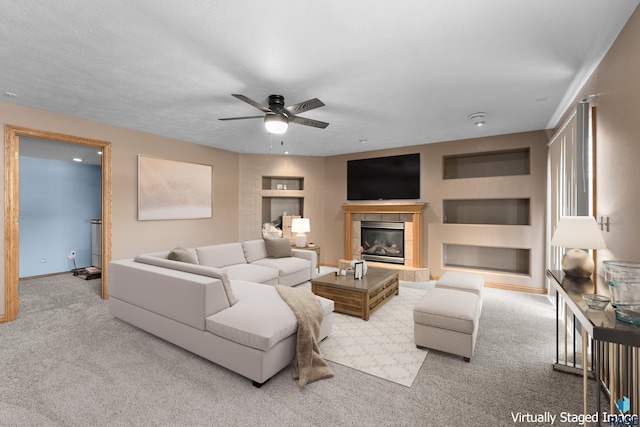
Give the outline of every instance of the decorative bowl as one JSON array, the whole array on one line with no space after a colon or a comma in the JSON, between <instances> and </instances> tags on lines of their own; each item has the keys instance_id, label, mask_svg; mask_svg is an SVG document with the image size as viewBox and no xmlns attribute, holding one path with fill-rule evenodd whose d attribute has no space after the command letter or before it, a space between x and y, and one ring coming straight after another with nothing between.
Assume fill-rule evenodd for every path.
<instances>
[{"instance_id":1,"label":"decorative bowl","mask_svg":"<svg viewBox=\"0 0 640 427\"><path fill-rule=\"evenodd\" d=\"M610 302L610 298L606 296L595 294L585 294L587 293L581 295L589 308L596 310L604 310L609 303Z\"/></svg>"},{"instance_id":2,"label":"decorative bowl","mask_svg":"<svg viewBox=\"0 0 640 427\"><path fill-rule=\"evenodd\" d=\"M612 260L603 261L605 280L609 288L611 299L611 303L615 310L617 320L635 325L640 327L640 262Z\"/></svg>"}]
</instances>

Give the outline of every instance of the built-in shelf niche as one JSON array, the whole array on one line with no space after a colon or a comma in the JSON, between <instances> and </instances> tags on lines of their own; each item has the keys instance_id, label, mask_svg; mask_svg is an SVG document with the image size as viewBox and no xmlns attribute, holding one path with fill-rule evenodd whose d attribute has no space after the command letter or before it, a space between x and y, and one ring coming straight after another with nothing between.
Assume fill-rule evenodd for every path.
<instances>
[{"instance_id":1,"label":"built-in shelf niche","mask_svg":"<svg viewBox=\"0 0 640 427\"><path fill-rule=\"evenodd\" d=\"M530 249L479 246L452 244L443 244L443 263L444 267L455 268L462 268L478 270L484 270L516 274L530 275L531 263Z\"/></svg>"},{"instance_id":2,"label":"built-in shelf niche","mask_svg":"<svg viewBox=\"0 0 640 427\"><path fill-rule=\"evenodd\" d=\"M266 176L262 178L262 190L281 190L285 191L298 190L304 190L304 178L300 177L280 177Z\"/></svg>"},{"instance_id":3,"label":"built-in shelf niche","mask_svg":"<svg viewBox=\"0 0 640 427\"><path fill-rule=\"evenodd\" d=\"M454 179L522 175L526 175L530 174L530 149L528 147L517 149L445 156L443 158L443 179Z\"/></svg>"},{"instance_id":4,"label":"built-in shelf niche","mask_svg":"<svg viewBox=\"0 0 640 427\"><path fill-rule=\"evenodd\" d=\"M269 197L262 197L262 223L272 222L278 219L283 215L296 215L303 216L304 198L291 198Z\"/></svg>"},{"instance_id":5,"label":"built-in shelf niche","mask_svg":"<svg viewBox=\"0 0 640 427\"><path fill-rule=\"evenodd\" d=\"M443 222L446 224L479 224L502 225L530 225L530 198L510 198L508 199L461 199L443 200Z\"/></svg>"},{"instance_id":6,"label":"built-in shelf niche","mask_svg":"<svg viewBox=\"0 0 640 427\"><path fill-rule=\"evenodd\" d=\"M261 217L262 223L272 222L279 219L282 215L296 215L303 216L304 204L304 177L276 176L262 176L262 213Z\"/></svg>"}]
</instances>

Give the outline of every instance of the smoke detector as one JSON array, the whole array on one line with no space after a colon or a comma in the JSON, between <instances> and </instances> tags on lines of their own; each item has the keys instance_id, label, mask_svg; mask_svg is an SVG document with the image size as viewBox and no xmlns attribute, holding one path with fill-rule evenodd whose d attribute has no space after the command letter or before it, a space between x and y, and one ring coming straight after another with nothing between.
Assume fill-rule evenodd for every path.
<instances>
[{"instance_id":1,"label":"smoke detector","mask_svg":"<svg viewBox=\"0 0 640 427\"><path fill-rule=\"evenodd\" d=\"M487 117L486 113L482 112L477 112L468 115L468 119L472 121L474 125L480 127L486 124L486 117Z\"/></svg>"}]
</instances>

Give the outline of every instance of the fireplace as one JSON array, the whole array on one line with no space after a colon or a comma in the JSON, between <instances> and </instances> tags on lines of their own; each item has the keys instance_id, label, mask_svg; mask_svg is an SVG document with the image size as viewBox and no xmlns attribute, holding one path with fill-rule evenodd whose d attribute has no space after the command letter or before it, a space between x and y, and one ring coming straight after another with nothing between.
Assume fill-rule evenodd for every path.
<instances>
[{"instance_id":1,"label":"fireplace","mask_svg":"<svg viewBox=\"0 0 640 427\"><path fill-rule=\"evenodd\" d=\"M380 202L382 203L346 203L342 205L344 212L344 258L351 261L359 255L358 248L362 245L361 232L361 222L385 221L390 222L402 222L404 227L403 256L402 272L423 270L422 265L422 212L427 204L420 202L398 203Z\"/></svg>"},{"instance_id":2,"label":"fireplace","mask_svg":"<svg viewBox=\"0 0 640 427\"><path fill-rule=\"evenodd\" d=\"M361 245L363 249L362 259L371 261L398 264L405 264L404 245L404 222L376 221L362 221L360 230L361 240Z\"/></svg>"}]
</instances>

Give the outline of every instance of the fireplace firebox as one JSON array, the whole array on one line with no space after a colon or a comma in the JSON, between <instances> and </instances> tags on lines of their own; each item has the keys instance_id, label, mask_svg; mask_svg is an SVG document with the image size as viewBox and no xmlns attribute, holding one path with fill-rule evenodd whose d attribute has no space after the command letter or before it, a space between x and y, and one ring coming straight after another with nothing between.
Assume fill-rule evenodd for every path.
<instances>
[{"instance_id":1,"label":"fireplace firebox","mask_svg":"<svg viewBox=\"0 0 640 427\"><path fill-rule=\"evenodd\" d=\"M372 221L361 221L361 245L363 249L362 255L362 259L377 262L382 262L396 264L404 264L405 260L404 255L404 222Z\"/></svg>"}]
</instances>

